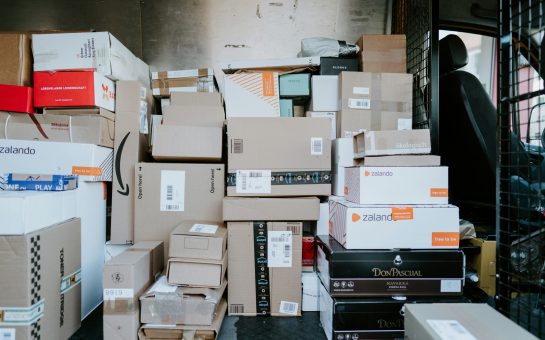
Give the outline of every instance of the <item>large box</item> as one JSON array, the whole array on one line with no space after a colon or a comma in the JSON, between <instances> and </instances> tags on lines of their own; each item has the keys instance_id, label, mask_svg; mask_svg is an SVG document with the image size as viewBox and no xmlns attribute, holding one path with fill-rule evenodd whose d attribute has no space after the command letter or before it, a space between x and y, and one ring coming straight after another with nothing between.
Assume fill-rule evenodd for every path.
<instances>
[{"instance_id":1,"label":"large box","mask_svg":"<svg viewBox=\"0 0 545 340\"><path fill-rule=\"evenodd\" d=\"M417 130L408 130L398 131L394 130L382 131L364 131L359 133L354 136L354 142L353 146L354 154L354 158L362 158L370 156L376 156L418 154L429 154L431 151L431 145L430 130L426 129L419 129Z\"/></svg>"},{"instance_id":2,"label":"large box","mask_svg":"<svg viewBox=\"0 0 545 340\"><path fill-rule=\"evenodd\" d=\"M41 34L33 34L32 39L32 48L34 60L34 71L84 70L93 70L114 80L138 80L149 87L149 66L139 59L111 34L107 32L81 32L83 33Z\"/></svg>"},{"instance_id":3,"label":"large box","mask_svg":"<svg viewBox=\"0 0 545 340\"><path fill-rule=\"evenodd\" d=\"M15 340L38 339L69 339L80 327L81 298L80 227L80 219L70 219L42 229L20 235L0 236L0 270L2 274L0 281L1 320L0 333L6 339Z\"/></svg>"},{"instance_id":4,"label":"large box","mask_svg":"<svg viewBox=\"0 0 545 340\"><path fill-rule=\"evenodd\" d=\"M0 132L0 138L4 139L29 140L43 140L61 142L67 142L93 144L104 147L113 148L114 144L114 120L115 115L104 110L98 114L87 115L51 114L29 114L0 112L0 125L4 127Z\"/></svg>"},{"instance_id":5,"label":"large box","mask_svg":"<svg viewBox=\"0 0 545 340\"><path fill-rule=\"evenodd\" d=\"M280 117L278 73L274 72L256 73L248 73L226 74L224 77L226 116L227 118L234 117Z\"/></svg>"},{"instance_id":6,"label":"large box","mask_svg":"<svg viewBox=\"0 0 545 340\"><path fill-rule=\"evenodd\" d=\"M479 278L479 280L477 284L479 288L486 292L489 296L494 297L496 292L496 241L477 238L478 239L471 239L469 243L480 248L480 252L477 254L468 254L468 267L476 272Z\"/></svg>"},{"instance_id":7,"label":"large box","mask_svg":"<svg viewBox=\"0 0 545 340\"><path fill-rule=\"evenodd\" d=\"M2 51L0 53L0 84L19 86L32 86L32 63L31 40L29 35L18 33L2 33L0 36L0 46L3 46Z\"/></svg>"},{"instance_id":8,"label":"large box","mask_svg":"<svg viewBox=\"0 0 545 340\"><path fill-rule=\"evenodd\" d=\"M392 295L415 296L423 295L432 296L461 295L465 278L465 257L463 251L457 250L348 250L330 236L320 236L317 240L317 266L319 276L326 289L331 296L383 296ZM436 265L441 262L441 266Z\"/></svg>"},{"instance_id":9,"label":"large box","mask_svg":"<svg viewBox=\"0 0 545 340\"><path fill-rule=\"evenodd\" d=\"M469 339L496 339L500 340L519 339L538 339L502 314L486 304L465 303L455 304L431 303L429 304L405 304L405 339L416 340Z\"/></svg>"},{"instance_id":10,"label":"large box","mask_svg":"<svg viewBox=\"0 0 545 340\"><path fill-rule=\"evenodd\" d=\"M158 161L197 161L220 162L222 159L223 143L223 128L216 126L171 125L162 124L154 126L153 134L154 138L152 153L153 158Z\"/></svg>"},{"instance_id":11,"label":"large box","mask_svg":"<svg viewBox=\"0 0 545 340\"><path fill-rule=\"evenodd\" d=\"M228 256L226 252L221 260L200 259L180 258L172 258L168 259L167 274L168 283L172 285L177 285L197 287L219 288L225 280L225 276L227 265Z\"/></svg>"},{"instance_id":12,"label":"large box","mask_svg":"<svg viewBox=\"0 0 545 340\"><path fill-rule=\"evenodd\" d=\"M459 229L459 209L451 205L417 205L407 206L361 205L345 201L331 202L330 209L330 234L347 249L429 249L458 248L460 236Z\"/></svg>"},{"instance_id":13,"label":"large box","mask_svg":"<svg viewBox=\"0 0 545 340\"><path fill-rule=\"evenodd\" d=\"M330 122L321 118L310 118L304 117L287 119L279 118L234 118L228 119L227 126L228 148L228 163L227 196L307 196L318 195L329 196L331 189L331 153Z\"/></svg>"},{"instance_id":14,"label":"large box","mask_svg":"<svg viewBox=\"0 0 545 340\"><path fill-rule=\"evenodd\" d=\"M221 260L225 255L227 244L227 231L223 224L224 223L200 221L190 221L179 224L173 231L170 236L170 245L169 258L189 258L200 259Z\"/></svg>"},{"instance_id":15,"label":"large box","mask_svg":"<svg viewBox=\"0 0 545 340\"><path fill-rule=\"evenodd\" d=\"M376 167L364 166L362 167L349 167L345 168L345 198L349 201L361 204L448 204L448 167L441 166L429 167Z\"/></svg>"},{"instance_id":16,"label":"large box","mask_svg":"<svg viewBox=\"0 0 545 340\"><path fill-rule=\"evenodd\" d=\"M344 71L358 71L359 65L358 66L359 61L355 58L331 57L320 57L320 75L333 75L335 76Z\"/></svg>"},{"instance_id":17,"label":"large box","mask_svg":"<svg viewBox=\"0 0 545 340\"><path fill-rule=\"evenodd\" d=\"M379 72L406 73L407 65L406 39L405 35L362 35L356 43L360 49L358 56L360 67L360 71L367 72Z\"/></svg>"},{"instance_id":18,"label":"large box","mask_svg":"<svg viewBox=\"0 0 545 340\"><path fill-rule=\"evenodd\" d=\"M18 112L27 113L31 113L35 112L34 107L33 100L34 102L33 88L29 87L8 85L4 85L0 84L0 110L3 111Z\"/></svg>"},{"instance_id":19,"label":"large box","mask_svg":"<svg viewBox=\"0 0 545 340\"><path fill-rule=\"evenodd\" d=\"M157 240L164 241L166 254L168 254L168 245L170 233L179 224L184 221L207 220L222 221L222 202L224 195L224 164L186 164L164 163L138 163L136 167L135 186L135 241L150 240Z\"/></svg>"},{"instance_id":20,"label":"large box","mask_svg":"<svg viewBox=\"0 0 545 340\"><path fill-rule=\"evenodd\" d=\"M340 109L339 102L339 79L337 75L328 75L320 76L314 75L312 78L312 98L310 106L310 111L337 111Z\"/></svg>"}]
</instances>

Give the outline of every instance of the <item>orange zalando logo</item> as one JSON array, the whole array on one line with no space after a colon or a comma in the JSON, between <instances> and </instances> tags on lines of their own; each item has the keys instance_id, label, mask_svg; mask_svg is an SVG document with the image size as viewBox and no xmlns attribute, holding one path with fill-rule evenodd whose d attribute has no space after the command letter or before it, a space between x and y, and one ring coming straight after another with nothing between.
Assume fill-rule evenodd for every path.
<instances>
[{"instance_id":1,"label":"orange zalando logo","mask_svg":"<svg viewBox=\"0 0 545 340\"><path fill-rule=\"evenodd\" d=\"M352 213L352 222L356 222L360 220L361 218L361 216L360 215L356 213Z\"/></svg>"},{"instance_id":2,"label":"orange zalando logo","mask_svg":"<svg viewBox=\"0 0 545 340\"><path fill-rule=\"evenodd\" d=\"M364 175L365 176L370 176L370 172L367 170L365 170Z\"/></svg>"},{"instance_id":3,"label":"orange zalando logo","mask_svg":"<svg viewBox=\"0 0 545 340\"><path fill-rule=\"evenodd\" d=\"M72 169L72 174L77 175L89 176L93 176L97 177L102 175L102 169L99 167L91 167L77 166L73 166Z\"/></svg>"}]
</instances>

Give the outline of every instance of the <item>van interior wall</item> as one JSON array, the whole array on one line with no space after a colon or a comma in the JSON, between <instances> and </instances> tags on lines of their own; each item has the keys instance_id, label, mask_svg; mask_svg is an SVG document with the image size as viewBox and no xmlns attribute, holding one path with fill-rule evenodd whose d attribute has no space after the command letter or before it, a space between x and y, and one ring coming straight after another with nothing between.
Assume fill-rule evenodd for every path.
<instances>
[{"instance_id":1,"label":"van interior wall","mask_svg":"<svg viewBox=\"0 0 545 340\"><path fill-rule=\"evenodd\" d=\"M53 0L31 1L0 0L0 31L86 30L110 31L132 51L152 66L152 70L193 68L214 65L219 61L260 58L294 57L300 49L300 40L305 37L322 36L346 40L352 43L362 34L382 34L387 32L388 1L380 0L271 0L267 1L251 0L201 0L197 1L181 0L110 0L106 1L90 0Z\"/></svg>"}]
</instances>

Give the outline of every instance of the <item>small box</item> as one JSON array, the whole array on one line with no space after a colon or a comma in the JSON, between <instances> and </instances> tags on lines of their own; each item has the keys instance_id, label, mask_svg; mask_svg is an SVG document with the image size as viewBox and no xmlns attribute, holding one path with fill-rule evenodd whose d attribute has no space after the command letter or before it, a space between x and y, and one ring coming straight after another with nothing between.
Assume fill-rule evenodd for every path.
<instances>
[{"instance_id":1,"label":"small box","mask_svg":"<svg viewBox=\"0 0 545 340\"><path fill-rule=\"evenodd\" d=\"M32 87L32 56L30 35L18 33L0 33L0 46L2 46L2 52L0 56L0 65L2 65L0 72L0 84ZM1 89L0 93L4 91Z\"/></svg>"},{"instance_id":2,"label":"small box","mask_svg":"<svg viewBox=\"0 0 545 340\"><path fill-rule=\"evenodd\" d=\"M310 96L310 73L294 73L292 74L284 74L279 76L279 92L280 96L285 97L303 97Z\"/></svg>"},{"instance_id":3,"label":"small box","mask_svg":"<svg viewBox=\"0 0 545 340\"><path fill-rule=\"evenodd\" d=\"M315 240L314 236L302 236L302 272L313 272L315 264Z\"/></svg>"},{"instance_id":4,"label":"small box","mask_svg":"<svg viewBox=\"0 0 545 340\"><path fill-rule=\"evenodd\" d=\"M405 35L362 35L356 43L360 49L358 56L360 67L360 71L367 72L379 72L406 73L407 62L406 61L407 56L406 49L406 39Z\"/></svg>"},{"instance_id":5,"label":"small box","mask_svg":"<svg viewBox=\"0 0 545 340\"><path fill-rule=\"evenodd\" d=\"M357 73L359 67L359 63L358 59L354 58L329 57L320 57L320 75L337 75L341 72L346 71L356 71Z\"/></svg>"},{"instance_id":6,"label":"small box","mask_svg":"<svg viewBox=\"0 0 545 340\"><path fill-rule=\"evenodd\" d=\"M29 87L20 86L6 85L0 84L0 111L18 112L25 113L31 113L35 112L33 103L34 99L33 88Z\"/></svg>"},{"instance_id":7,"label":"small box","mask_svg":"<svg viewBox=\"0 0 545 340\"><path fill-rule=\"evenodd\" d=\"M416 130L411 130L397 131L393 130L385 131L366 131L359 133L354 136L354 158L357 159L369 156L399 155L408 154L429 154L431 151L431 146L430 131L427 129L420 129Z\"/></svg>"},{"instance_id":8,"label":"small box","mask_svg":"<svg viewBox=\"0 0 545 340\"><path fill-rule=\"evenodd\" d=\"M294 116L293 107L293 99L280 99L280 117L292 117Z\"/></svg>"},{"instance_id":9,"label":"small box","mask_svg":"<svg viewBox=\"0 0 545 340\"><path fill-rule=\"evenodd\" d=\"M100 107L111 111L115 111L115 82L96 72L34 72L34 103L36 107Z\"/></svg>"},{"instance_id":10,"label":"small box","mask_svg":"<svg viewBox=\"0 0 545 340\"><path fill-rule=\"evenodd\" d=\"M330 137L333 141L336 137L337 139L336 132L336 116L337 112L314 111L307 111L305 115L306 117L317 118L322 118L329 119L331 123L331 132Z\"/></svg>"},{"instance_id":11,"label":"small box","mask_svg":"<svg viewBox=\"0 0 545 340\"><path fill-rule=\"evenodd\" d=\"M310 107L310 111L337 111L340 109L339 104L339 78L335 75L326 75L320 76L314 75L312 78L312 99Z\"/></svg>"},{"instance_id":12,"label":"small box","mask_svg":"<svg viewBox=\"0 0 545 340\"><path fill-rule=\"evenodd\" d=\"M222 223L214 222L192 222L188 221L177 226L172 232L170 236L170 245L169 258L189 258L198 259L221 260L224 256L226 252L227 240L227 232Z\"/></svg>"},{"instance_id":13,"label":"small box","mask_svg":"<svg viewBox=\"0 0 545 340\"><path fill-rule=\"evenodd\" d=\"M156 80L173 79L196 78L214 76L214 70L211 68L201 68L197 69L178 70L162 71L157 71L151 72L151 79Z\"/></svg>"},{"instance_id":14,"label":"small box","mask_svg":"<svg viewBox=\"0 0 545 340\"><path fill-rule=\"evenodd\" d=\"M158 161L199 161L220 162L222 158L222 148L223 128L211 126L197 126L167 125L163 124L154 126L153 134L154 138L152 153L153 158Z\"/></svg>"},{"instance_id":15,"label":"small box","mask_svg":"<svg viewBox=\"0 0 545 340\"><path fill-rule=\"evenodd\" d=\"M226 113L226 118L235 117L280 117L278 73L274 72L264 72L262 73L249 73L227 74L224 77L224 86Z\"/></svg>"},{"instance_id":16,"label":"small box","mask_svg":"<svg viewBox=\"0 0 545 340\"><path fill-rule=\"evenodd\" d=\"M60 191L73 190L77 188L77 176L73 175L47 175L25 174L19 174L9 173L7 174L0 174L0 190L9 191L23 191L27 190L38 191Z\"/></svg>"},{"instance_id":17,"label":"small box","mask_svg":"<svg viewBox=\"0 0 545 340\"><path fill-rule=\"evenodd\" d=\"M174 92L186 92L191 93L202 92L213 93L215 88L213 75L208 76L196 77L184 77L164 79L153 79L151 84L152 88L152 92L154 96L163 97L169 97Z\"/></svg>"},{"instance_id":18,"label":"small box","mask_svg":"<svg viewBox=\"0 0 545 340\"><path fill-rule=\"evenodd\" d=\"M496 292L496 240L488 240L478 238L470 240L471 245L480 247L480 251L477 255L468 254L468 268L475 270L479 278L478 287L487 293L489 296L494 297Z\"/></svg>"},{"instance_id":19,"label":"small box","mask_svg":"<svg viewBox=\"0 0 545 340\"><path fill-rule=\"evenodd\" d=\"M225 253L223 259L219 260L190 259L188 258L170 258L168 261L167 273L168 283L171 285L179 285L197 287L205 287L216 288L220 287L225 279L225 274L227 267L227 253Z\"/></svg>"},{"instance_id":20,"label":"small box","mask_svg":"<svg viewBox=\"0 0 545 340\"><path fill-rule=\"evenodd\" d=\"M302 296L302 306L301 308L302 312L312 311L316 312L320 311L319 298L320 281L316 272L303 272L301 274L303 291Z\"/></svg>"}]
</instances>

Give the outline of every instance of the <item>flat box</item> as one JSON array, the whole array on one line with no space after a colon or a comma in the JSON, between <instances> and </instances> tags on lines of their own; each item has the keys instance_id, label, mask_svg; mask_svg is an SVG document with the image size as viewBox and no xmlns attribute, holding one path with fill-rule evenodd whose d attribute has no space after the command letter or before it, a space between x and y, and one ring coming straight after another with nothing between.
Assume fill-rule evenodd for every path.
<instances>
[{"instance_id":1,"label":"flat box","mask_svg":"<svg viewBox=\"0 0 545 340\"><path fill-rule=\"evenodd\" d=\"M487 293L489 296L494 297L496 292L496 240L487 240L478 238L470 240L471 245L480 247L480 252L476 255L468 255L468 267L476 271L479 278L478 287Z\"/></svg>"},{"instance_id":2,"label":"flat box","mask_svg":"<svg viewBox=\"0 0 545 340\"><path fill-rule=\"evenodd\" d=\"M228 255L225 253L223 258L219 260L190 259L186 258L170 258L168 261L167 272L168 284L173 285L179 285L195 287L200 287L219 288L225 279L225 275L227 268Z\"/></svg>"},{"instance_id":3,"label":"flat box","mask_svg":"<svg viewBox=\"0 0 545 340\"><path fill-rule=\"evenodd\" d=\"M163 125L182 125L205 126L223 127L225 118L225 113L222 106L218 104L219 105L168 105L163 111Z\"/></svg>"},{"instance_id":4,"label":"flat box","mask_svg":"<svg viewBox=\"0 0 545 340\"><path fill-rule=\"evenodd\" d=\"M164 163L138 163L136 167L135 184L135 218L134 223L135 241L157 240L165 242L165 254L168 254L168 245L170 234L175 227L184 221L207 220L222 221L222 202L224 195L224 164L186 164Z\"/></svg>"},{"instance_id":5,"label":"flat box","mask_svg":"<svg viewBox=\"0 0 545 340\"><path fill-rule=\"evenodd\" d=\"M281 99L279 100L280 104L280 116L283 117L292 117L294 116L293 107L293 99Z\"/></svg>"},{"instance_id":6,"label":"flat box","mask_svg":"<svg viewBox=\"0 0 545 340\"><path fill-rule=\"evenodd\" d=\"M415 296L438 296L461 295L465 277L465 254L460 250L349 250L345 248L331 237L320 235L317 239L317 262L318 274L328 293L332 296L385 296L392 295Z\"/></svg>"},{"instance_id":7,"label":"flat box","mask_svg":"<svg viewBox=\"0 0 545 340\"><path fill-rule=\"evenodd\" d=\"M248 198L226 197L223 200L223 221L257 221L261 220L270 221L316 221L319 217L319 206L320 202L318 198L314 197L275 198Z\"/></svg>"},{"instance_id":8,"label":"flat box","mask_svg":"<svg viewBox=\"0 0 545 340\"><path fill-rule=\"evenodd\" d=\"M453 304L432 303L428 304L405 304L405 339L431 340L448 339L495 339L499 340L520 339L537 339L537 338L506 317L486 304L467 303Z\"/></svg>"},{"instance_id":9,"label":"flat box","mask_svg":"<svg viewBox=\"0 0 545 340\"><path fill-rule=\"evenodd\" d=\"M318 195L329 196L331 189L331 155L330 122L321 118L311 118L303 117L290 119L276 118L232 118L227 121L228 155L228 163L227 196L311 196Z\"/></svg>"},{"instance_id":10,"label":"flat box","mask_svg":"<svg viewBox=\"0 0 545 340\"><path fill-rule=\"evenodd\" d=\"M364 166L360 167L349 167L345 168L345 177L346 181L344 191L346 200L356 203L365 204L448 204L448 167L443 166L423 167L377 167Z\"/></svg>"},{"instance_id":11,"label":"flat box","mask_svg":"<svg viewBox=\"0 0 545 340\"><path fill-rule=\"evenodd\" d=\"M100 114L85 115L49 114L29 114L0 112L0 125L5 126L0 132L0 138L5 139L38 140L92 144L109 148L113 148L114 144L115 123L113 117L113 113L104 115Z\"/></svg>"},{"instance_id":12,"label":"flat box","mask_svg":"<svg viewBox=\"0 0 545 340\"><path fill-rule=\"evenodd\" d=\"M300 58L293 58L271 59L260 59L237 61L232 61L224 62L220 64L221 69L227 74L235 72L239 70L258 70L269 71L273 70L282 71L286 71L318 66L320 65L320 57L304 57Z\"/></svg>"},{"instance_id":13,"label":"flat box","mask_svg":"<svg viewBox=\"0 0 545 340\"><path fill-rule=\"evenodd\" d=\"M6 85L0 84L0 110L13 112L32 113L35 111L33 102L34 100L33 88L29 87L20 86Z\"/></svg>"},{"instance_id":14,"label":"flat box","mask_svg":"<svg viewBox=\"0 0 545 340\"><path fill-rule=\"evenodd\" d=\"M322 118L329 119L329 120L331 124L331 130L330 137L332 141L337 137L336 134L336 118L337 112L331 111L333 112L317 111L307 111L305 114L306 117L315 118Z\"/></svg>"},{"instance_id":15,"label":"flat box","mask_svg":"<svg viewBox=\"0 0 545 340\"><path fill-rule=\"evenodd\" d=\"M364 131L359 133L354 136L354 158L357 159L372 156L399 155L412 154L429 154L431 151L431 146L430 131L427 129L420 129L416 130L409 130L397 131L393 130L385 131Z\"/></svg>"},{"instance_id":16,"label":"flat box","mask_svg":"<svg viewBox=\"0 0 545 340\"><path fill-rule=\"evenodd\" d=\"M166 125L165 124L154 126L154 141L152 149L152 155L155 160L160 161L199 161L220 162L222 159L222 146L223 130L221 127L205 126L196 126Z\"/></svg>"},{"instance_id":17,"label":"flat box","mask_svg":"<svg viewBox=\"0 0 545 340\"><path fill-rule=\"evenodd\" d=\"M311 76L310 73L293 73L291 74L284 74L279 76L279 92L280 96L291 97L303 97L310 96L310 80Z\"/></svg>"},{"instance_id":18,"label":"flat box","mask_svg":"<svg viewBox=\"0 0 545 340\"><path fill-rule=\"evenodd\" d=\"M218 289L207 288L185 287L169 285L165 276L161 276L140 298L141 310L141 317L140 319L142 323L163 324L170 325L174 324L191 325L211 325L218 309L219 304L226 289L227 283L226 279Z\"/></svg>"},{"instance_id":19,"label":"flat box","mask_svg":"<svg viewBox=\"0 0 545 340\"><path fill-rule=\"evenodd\" d=\"M198 69L176 70L151 72L151 80L162 79L167 79L186 78L203 77L214 76L214 72L212 68L202 68Z\"/></svg>"},{"instance_id":20,"label":"flat box","mask_svg":"<svg viewBox=\"0 0 545 340\"><path fill-rule=\"evenodd\" d=\"M131 251L135 250L138 251L146 251L150 252L150 262L151 260L150 269L150 277L152 281L159 277L162 272L164 268L164 257L165 253L164 248L164 243L161 241L141 241L132 245L128 250Z\"/></svg>"},{"instance_id":21,"label":"flat box","mask_svg":"<svg viewBox=\"0 0 545 340\"><path fill-rule=\"evenodd\" d=\"M345 168L355 165L354 159L353 142L352 138L337 138L332 141L332 191L333 195L344 197L345 175Z\"/></svg>"},{"instance_id":22,"label":"flat box","mask_svg":"<svg viewBox=\"0 0 545 340\"><path fill-rule=\"evenodd\" d=\"M138 80L149 88L149 66L137 57L109 32L85 32L79 33L32 34L32 48L34 60L34 71L85 70L93 70L114 80Z\"/></svg>"},{"instance_id":23,"label":"flat box","mask_svg":"<svg viewBox=\"0 0 545 340\"><path fill-rule=\"evenodd\" d=\"M302 296L302 312L320 312L319 295L320 281L318 277L316 272L303 272L301 274L303 295Z\"/></svg>"},{"instance_id":24,"label":"flat box","mask_svg":"<svg viewBox=\"0 0 545 340\"><path fill-rule=\"evenodd\" d=\"M2 33L0 36L0 46L4 47L0 53L0 84L32 87L32 63L31 40L29 34L11 33Z\"/></svg>"},{"instance_id":25,"label":"flat box","mask_svg":"<svg viewBox=\"0 0 545 340\"><path fill-rule=\"evenodd\" d=\"M9 173L7 174L0 174L0 190L11 191L23 191L27 190L38 191L60 191L73 190L77 188L77 176L73 175L47 175L25 174L19 174Z\"/></svg>"},{"instance_id":26,"label":"flat box","mask_svg":"<svg viewBox=\"0 0 545 340\"><path fill-rule=\"evenodd\" d=\"M358 55L360 66L360 71L367 72L379 72L406 73L406 60L407 56L406 49L406 40L405 35L362 35L356 43L360 48Z\"/></svg>"},{"instance_id":27,"label":"flat box","mask_svg":"<svg viewBox=\"0 0 545 340\"><path fill-rule=\"evenodd\" d=\"M339 104L339 77L336 75L321 75L323 76L312 75L312 99L310 107L310 111L337 111L340 109Z\"/></svg>"},{"instance_id":28,"label":"flat box","mask_svg":"<svg viewBox=\"0 0 545 340\"><path fill-rule=\"evenodd\" d=\"M224 77L224 87L226 114L226 118L235 117L280 117L278 72L258 72L256 73L248 73L226 74Z\"/></svg>"},{"instance_id":29,"label":"flat box","mask_svg":"<svg viewBox=\"0 0 545 340\"><path fill-rule=\"evenodd\" d=\"M302 241L301 234L303 222L253 222L228 222L229 258L228 271L229 283L228 287L229 305L229 315L237 315L252 316L261 315L284 316L299 316L301 312L301 271Z\"/></svg>"},{"instance_id":30,"label":"flat box","mask_svg":"<svg viewBox=\"0 0 545 340\"><path fill-rule=\"evenodd\" d=\"M113 244L132 244L134 240L134 204L135 200L134 189L134 171L136 163L148 160L149 138L149 124L151 115L154 111L154 101L150 90L137 81L117 81L116 114L114 156L112 195L111 228L110 239Z\"/></svg>"},{"instance_id":31,"label":"flat box","mask_svg":"<svg viewBox=\"0 0 545 340\"><path fill-rule=\"evenodd\" d=\"M38 141L14 140L4 140L0 139L0 150L3 154L3 159L4 163L0 166L1 172L24 173L37 173L46 175L63 174L69 174L78 175L80 181L95 181L99 182L112 181L112 172L113 154L112 149L98 146L91 144L69 143Z\"/></svg>"},{"instance_id":32,"label":"flat box","mask_svg":"<svg viewBox=\"0 0 545 340\"><path fill-rule=\"evenodd\" d=\"M0 236L0 270L2 274L0 281L0 309L2 316L0 332L6 339L69 339L80 327L81 286L80 239L80 219L70 219L36 231L12 236Z\"/></svg>"},{"instance_id":33,"label":"flat box","mask_svg":"<svg viewBox=\"0 0 545 340\"><path fill-rule=\"evenodd\" d=\"M169 258L189 258L198 259L221 260L224 256L226 252L227 240L227 231L223 223L202 221L187 221L177 226L172 232L170 236L170 245Z\"/></svg>"},{"instance_id":34,"label":"flat box","mask_svg":"<svg viewBox=\"0 0 545 340\"><path fill-rule=\"evenodd\" d=\"M171 94L171 105L176 106L222 106L222 97L220 93L205 93L201 92L195 93L191 93L177 92Z\"/></svg>"},{"instance_id":35,"label":"flat box","mask_svg":"<svg viewBox=\"0 0 545 340\"><path fill-rule=\"evenodd\" d=\"M320 75L333 75L335 76L344 71L358 71L359 65L359 60L355 58L326 57L320 57Z\"/></svg>"}]
</instances>

